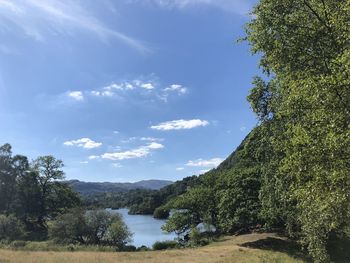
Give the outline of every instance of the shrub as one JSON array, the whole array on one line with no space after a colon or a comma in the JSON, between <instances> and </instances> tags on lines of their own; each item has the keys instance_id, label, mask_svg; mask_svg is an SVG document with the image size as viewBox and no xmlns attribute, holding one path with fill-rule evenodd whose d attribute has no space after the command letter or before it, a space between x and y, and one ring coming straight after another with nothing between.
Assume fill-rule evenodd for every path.
<instances>
[{"instance_id":1,"label":"shrub","mask_svg":"<svg viewBox=\"0 0 350 263\"><path fill-rule=\"evenodd\" d=\"M191 244L196 245L200 245L202 237L200 231L195 227L196 228L192 228L189 234L189 239L191 243Z\"/></svg>"},{"instance_id":2,"label":"shrub","mask_svg":"<svg viewBox=\"0 0 350 263\"><path fill-rule=\"evenodd\" d=\"M125 248L126 243L132 240L131 239L132 234L129 230L127 226L123 221L121 217L118 218L115 218L113 223L108 227L106 236L106 240L109 245L118 247L119 248Z\"/></svg>"},{"instance_id":3,"label":"shrub","mask_svg":"<svg viewBox=\"0 0 350 263\"><path fill-rule=\"evenodd\" d=\"M150 249L146 246L143 245L139 247L138 246L137 251L149 251Z\"/></svg>"},{"instance_id":4,"label":"shrub","mask_svg":"<svg viewBox=\"0 0 350 263\"><path fill-rule=\"evenodd\" d=\"M131 245L127 245L123 247L122 246L121 251L128 252L133 252L137 250L135 246Z\"/></svg>"},{"instance_id":5,"label":"shrub","mask_svg":"<svg viewBox=\"0 0 350 263\"><path fill-rule=\"evenodd\" d=\"M163 207L159 207L157 208L156 208L153 214L153 217L157 219L167 219L169 216L169 210Z\"/></svg>"},{"instance_id":6,"label":"shrub","mask_svg":"<svg viewBox=\"0 0 350 263\"><path fill-rule=\"evenodd\" d=\"M22 248L26 246L27 242L22 240L17 240L13 241L10 245L11 247L16 249L17 248Z\"/></svg>"},{"instance_id":7,"label":"shrub","mask_svg":"<svg viewBox=\"0 0 350 263\"><path fill-rule=\"evenodd\" d=\"M87 245L93 245L112 246L121 249L131 240L132 233L129 231L120 214L113 214L104 210L93 210L86 212L81 209L73 209L71 212L61 215L49 224L49 237L56 242L65 244L76 243Z\"/></svg>"},{"instance_id":8,"label":"shrub","mask_svg":"<svg viewBox=\"0 0 350 263\"><path fill-rule=\"evenodd\" d=\"M175 241L158 241L154 243L152 247L153 247L153 250L162 250L176 248L178 245L179 244Z\"/></svg>"},{"instance_id":9,"label":"shrub","mask_svg":"<svg viewBox=\"0 0 350 263\"><path fill-rule=\"evenodd\" d=\"M25 233L24 231L24 227L23 223L18 220L15 216L11 215L8 216L4 215L0 215L0 240L7 240L11 241L16 239L20 239L24 237Z\"/></svg>"}]
</instances>

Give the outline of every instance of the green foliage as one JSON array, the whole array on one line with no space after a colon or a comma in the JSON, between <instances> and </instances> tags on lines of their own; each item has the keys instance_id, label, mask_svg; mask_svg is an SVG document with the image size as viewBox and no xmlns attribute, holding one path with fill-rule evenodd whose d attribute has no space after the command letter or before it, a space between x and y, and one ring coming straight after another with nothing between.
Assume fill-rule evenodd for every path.
<instances>
[{"instance_id":1,"label":"green foliage","mask_svg":"<svg viewBox=\"0 0 350 263\"><path fill-rule=\"evenodd\" d=\"M193 227L189 233L189 239L192 244L195 245L195 246L200 244L202 239L202 238L201 234L197 227Z\"/></svg>"},{"instance_id":2,"label":"green foliage","mask_svg":"<svg viewBox=\"0 0 350 263\"><path fill-rule=\"evenodd\" d=\"M81 208L76 208L67 213L63 214L59 216L53 221L49 223L49 238L58 243L70 244L68 243L84 243L86 240L85 236L87 235L87 226L85 221L84 210L80 209Z\"/></svg>"},{"instance_id":3,"label":"green foliage","mask_svg":"<svg viewBox=\"0 0 350 263\"><path fill-rule=\"evenodd\" d=\"M87 207L110 208L117 209L127 207L129 208L129 214L154 214L155 209L164 205L170 200L175 197L184 193L187 189L196 184L197 179L196 175L191 177L188 177L169 185L162 188L159 191L155 190L147 190L141 189L131 190L126 192L114 193L108 192L108 193L86 196L84 196L83 204Z\"/></svg>"},{"instance_id":4,"label":"green foliage","mask_svg":"<svg viewBox=\"0 0 350 263\"><path fill-rule=\"evenodd\" d=\"M255 17L247 29L247 38L252 46L252 51L261 55L261 67L271 78L269 82L255 81L255 86L248 98L254 111L263 122L268 122L268 133L272 154L262 173L262 188L261 192L262 214L270 223L284 223L292 236L300 238L316 262L329 262L327 247L331 233L340 231L349 224L350 198L350 179L348 175L350 168L350 53L350 1L323 1L261 0L253 12ZM267 116L266 112L271 112L268 119L262 117Z\"/></svg>"},{"instance_id":5,"label":"green foliage","mask_svg":"<svg viewBox=\"0 0 350 263\"><path fill-rule=\"evenodd\" d=\"M69 212L59 216L49 224L49 235L51 239L58 243L66 244L75 243L90 245L95 245L112 246L121 249L131 240L132 233L129 231L120 214L113 214L104 210L94 210L86 211L82 209L74 209Z\"/></svg>"},{"instance_id":6,"label":"green foliage","mask_svg":"<svg viewBox=\"0 0 350 263\"><path fill-rule=\"evenodd\" d=\"M23 223L18 220L15 216L11 215L8 216L4 215L0 215L0 240L3 240L12 241L12 240L24 238L25 234L24 227Z\"/></svg>"},{"instance_id":7,"label":"green foliage","mask_svg":"<svg viewBox=\"0 0 350 263\"><path fill-rule=\"evenodd\" d=\"M115 246L119 248L125 248L126 243L131 241L131 238L132 234L129 230L127 226L120 217L116 220L115 218L107 230L107 238L109 245L111 245ZM136 250L135 246L132 250ZM130 250L131 246L129 246Z\"/></svg>"},{"instance_id":8,"label":"green foliage","mask_svg":"<svg viewBox=\"0 0 350 263\"><path fill-rule=\"evenodd\" d=\"M167 219L169 216L169 209L166 208L162 206L157 208L156 208L153 214L153 217L157 219Z\"/></svg>"},{"instance_id":9,"label":"green foliage","mask_svg":"<svg viewBox=\"0 0 350 263\"><path fill-rule=\"evenodd\" d=\"M8 143L0 147L0 212L8 215L12 214L24 224L28 239L39 239L46 238L47 227L46 223L48 219L55 217L70 208L80 205L80 197L67 185L57 181L64 178L64 174L62 170L63 163L52 156L43 156L35 160L30 164L26 156L18 155L12 156L11 146Z\"/></svg>"},{"instance_id":10,"label":"green foliage","mask_svg":"<svg viewBox=\"0 0 350 263\"><path fill-rule=\"evenodd\" d=\"M155 250L161 250L177 248L178 247L178 243L175 241L161 241L163 242L157 241L159 242L155 242L152 247L154 251Z\"/></svg>"}]
</instances>

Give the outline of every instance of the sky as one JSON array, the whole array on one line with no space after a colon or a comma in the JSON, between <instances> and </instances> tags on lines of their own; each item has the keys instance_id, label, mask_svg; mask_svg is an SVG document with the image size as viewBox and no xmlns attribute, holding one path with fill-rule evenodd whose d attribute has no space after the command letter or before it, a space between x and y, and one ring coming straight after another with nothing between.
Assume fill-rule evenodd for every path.
<instances>
[{"instance_id":1,"label":"sky","mask_svg":"<svg viewBox=\"0 0 350 263\"><path fill-rule=\"evenodd\" d=\"M188 176L200 174L215 167L231 153L257 123L246 99L250 89L253 76L259 74L258 57L251 54L249 43L236 41L244 35L244 26L250 19L249 13L256 0L46 0L0 0L0 144L11 143L14 154L25 154L31 159L44 155L52 155L64 161L66 178L97 182L131 182L150 179L179 180Z\"/></svg>"}]
</instances>

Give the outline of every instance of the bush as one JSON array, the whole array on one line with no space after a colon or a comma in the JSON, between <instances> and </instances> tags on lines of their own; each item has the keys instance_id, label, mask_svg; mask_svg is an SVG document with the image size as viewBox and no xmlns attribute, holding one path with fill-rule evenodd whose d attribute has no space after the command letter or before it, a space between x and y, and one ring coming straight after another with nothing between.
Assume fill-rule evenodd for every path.
<instances>
[{"instance_id":1,"label":"bush","mask_svg":"<svg viewBox=\"0 0 350 263\"><path fill-rule=\"evenodd\" d=\"M122 247L120 251L129 252L133 252L137 250L135 246L131 245L124 245L126 246Z\"/></svg>"},{"instance_id":2,"label":"bush","mask_svg":"<svg viewBox=\"0 0 350 263\"><path fill-rule=\"evenodd\" d=\"M86 212L81 209L73 209L71 212L61 215L49 224L49 237L56 242L65 244L76 243L87 245L93 245L112 246L121 249L131 240L132 233L129 231L120 214L113 214L104 210L93 210Z\"/></svg>"},{"instance_id":3,"label":"bush","mask_svg":"<svg viewBox=\"0 0 350 263\"><path fill-rule=\"evenodd\" d=\"M202 237L200 231L195 227L196 228L192 228L189 234L189 239L191 243L191 244L196 245L200 245Z\"/></svg>"},{"instance_id":4,"label":"bush","mask_svg":"<svg viewBox=\"0 0 350 263\"><path fill-rule=\"evenodd\" d=\"M17 248L22 248L26 246L27 242L22 240L17 240L13 241L10 245L11 247L16 249Z\"/></svg>"},{"instance_id":5,"label":"bush","mask_svg":"<svg viewBox=\"0 0 350 263\"><path fill-rule=\"evenodd\" d=\"M178 247L178 243L175 241L158 241L154 243L152 247L153 247L153 250L159 250L172 249Z\"/></svg>"},{"instance_id":6,"label":"bush","mask_svg":"<svg viewBox=\"0 0 350 263\"><path fill-rule=\"evenodd\" d=\"M157 208L156 208L153 214L153 217L157 219L167 219L169 216L169 210L163 207L159 207Z\"/></svg>"},{"instance_id":7,"label":"bush","mask_svg":"<svg viewBox=\"0 0 350 263\"><path fill-rule=\"evenodd\" d=\"M7 240L11 241L17 239L22 239L25 235L23 223L18 220L15 216L11 215L8 216L4 215L0 215L0 240Z\"/></svg>"},{"instance_id":8,"label":"bush","mask_svg":"<svg viewBox=\"0 0 350 263\"><path fill-rule=\"evenodd\" d=\"M146 246L143 245L139 247L138 246L137 251L149 251L150 249Z\"/></svg>"},{"instance_id":9,"label":"bush","mask_svg":"<svg viewBox=\"0 0 350 263\"><path fill-rule=\"evenodd\" d=\"M118 218L115 218L113 223L108 227L107 231L106 240L109 245L118 247L119 248L125 247L126 243L132 240L131 239L132 234L129 230L127 226L123 221L121 217Z\"/></svg>"}]
</instances>

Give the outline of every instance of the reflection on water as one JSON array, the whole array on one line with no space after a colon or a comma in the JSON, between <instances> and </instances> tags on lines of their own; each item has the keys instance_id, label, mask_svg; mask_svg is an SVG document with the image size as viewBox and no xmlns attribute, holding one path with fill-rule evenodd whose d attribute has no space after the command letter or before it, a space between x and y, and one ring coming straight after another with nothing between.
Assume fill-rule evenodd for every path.
<instances>
[{"instance_id":1,"label":"reflection on water","mask_svg":"<svg viewBox=\"0 0 350 263\"><path fill-rule=\"evenodd\" d=\"M124 221L127 225L133 234L133 242L130 244L138 247L144 245L150 247L157 241L173 240L177 236L173 233L169 234L162 231L161 227L165 222L165 220L161 220L155 219L149 215L128 215L128 209L119 209L117 210L110 210L108 211L117 212L122 214Z\"/></svg>"}]
</instances>

